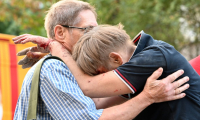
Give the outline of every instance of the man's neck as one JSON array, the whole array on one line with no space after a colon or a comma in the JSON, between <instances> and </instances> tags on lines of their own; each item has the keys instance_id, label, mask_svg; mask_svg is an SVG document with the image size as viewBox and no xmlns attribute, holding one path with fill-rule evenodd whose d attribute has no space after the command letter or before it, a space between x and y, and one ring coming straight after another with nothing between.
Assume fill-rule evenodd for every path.
<instances>
[{"instance_id":1,"label":"man's neck","mask_svg":"<svg viewBox=\"0 0 200 120\"><path fill-rule=\"evenodd\" d=\"M130 41L127 48L128 50L127 57L128 55L128 61L129 61L133 54L137 46L131 41Z\"/></svg>"}]
</instances>

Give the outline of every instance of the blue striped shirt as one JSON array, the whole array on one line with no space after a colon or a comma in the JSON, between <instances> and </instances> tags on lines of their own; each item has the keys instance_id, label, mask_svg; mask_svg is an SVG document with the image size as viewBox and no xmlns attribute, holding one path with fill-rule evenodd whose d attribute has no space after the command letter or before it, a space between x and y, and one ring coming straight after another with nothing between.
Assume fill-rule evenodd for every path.
<instances>
[{"instance_id":1,"label":"blue striped shirt","mask_svg":"<svg viewBox=\"0 0 200 120\"><path fill-rule=\"evenodd\" d=\"M52 59L50 59L45 61L41 69L40 78L40 91L38 107L37 114L37 119L42 120L50 120L54 119L59 120L97 120L101 115L103 111L103 109L97 110L95 105L92 99L84 95L77 83L74 77L66 65L62 62L58 60ZM29 70L24 79L20 95L18 99L17 105L15 111L14 120L27 120L28 105L31 86L31 81L34 71L36 65Z\"/></svg>"}]
</instances>

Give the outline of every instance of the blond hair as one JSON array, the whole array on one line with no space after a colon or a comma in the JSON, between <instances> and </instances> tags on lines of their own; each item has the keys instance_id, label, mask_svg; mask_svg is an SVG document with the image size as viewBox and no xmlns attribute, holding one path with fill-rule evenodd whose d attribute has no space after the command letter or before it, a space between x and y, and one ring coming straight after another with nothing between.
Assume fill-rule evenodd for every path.
<instances>
[{"instance_id":1,"label":"blond hair","mask_svg":"<svg viewBox=\"0 0 200 120\"><path fill-rule=\"evenodd\" d=\"M58 2L54 4L53 4L47 13L46 17L45 18L45 30L46 28L48 38L49 38L53 39L55 36L54 31L54 27L57 25L66 25L73 26L77 24L81 21L81 18L78 17L79 13L84 10L91 10L94 14L96 18L97 15L95 11L95 8L88 3L86 2L75 0L62 0Z\"/></svg>"},{"instance_id":2,"label":"blond hair","mask_svg":"<svg viewBox=\"0 0 200 120\"><path fill-rule=\"evenodd\" d=\"M79 40L74 47L73 52L73 57L79 67L86 73L90 75L94 75L98 74L98 73L97 69L102 66L105 67L109 67L108 63L109 57L110 52L116 52L123 48L126 44L128 39L129 41L130 39L130 38L128 34L122 29L124 27L120 24L117 26L101 25L93 28L91 31L83 35Z\"/></svg>"}]
</instances>

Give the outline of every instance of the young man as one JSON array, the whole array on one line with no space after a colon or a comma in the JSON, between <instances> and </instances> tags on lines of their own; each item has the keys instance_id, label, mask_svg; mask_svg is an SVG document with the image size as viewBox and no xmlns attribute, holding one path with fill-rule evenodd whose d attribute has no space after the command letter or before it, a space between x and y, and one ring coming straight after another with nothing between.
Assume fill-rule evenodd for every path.
<instances>
[{"instance_id":1,"label":"young man","mask_svg":"<svg viewBox=\"0 0 200 120\"><path fill-rule=\"evenodd\" d=\"M141 111L152 103L165 101L178 99L183 98L186 94L173 94L177 91L183 91L189 87L185 86L179 87L188 80L187 78L181 79L177 82L173 82L174 78L175 79L183 73L181 70L164 79L160 81L155 80L161 73L163 69L158 69L161 71L156 71L152 76L148 78L147 84L144 90L136 97L124 103L117 106L108 108L105 107L114 105L112 104L105 105L105 103L121 100L117 103L113 103L118 104L124 102L120 97L116 96L115 99L104 98L103 101L104 106L102 106L102 102L98 107L98 108L106 108L106 109L101 109L97 110L95 105L91 98L85 96L78 85L77 82L69 70L67 65L60 61L52 59L45 61L41 69L40 78L40 92L37 115L38 119L70 119L68 120L77 119L118 119L131 119L138 115ZM73 0L63 0L53 5L50 9L45 19L45 26L49 38L58 41L64 45L66 50L66 47L70 52L73 46L84 33L86 31L92 27L90 26L97 26L96 18L94 9L87 3L79 1ZM21 120L26 119L27 115L28 105L28 100L30 96L31 80L36 66L33 66L29 71L26 76L23 83L21 93L19 97L15 112L14 119L18 119ZM42 48L46 48L45 44L41 43L38 45ZM63 53L65 55L65 51L58 51ZM155 84L154 88L151 84ZM169 87L171 89L166 92ZM50 49L53 51L55 49ZM51 45L53 46L53 42Z\"/></svg>"},{"instance_id":2,"label":"young man","mask_svg":"<svg viewBox=\"0 0 200 120\"><path fill-rule=\"evenodd\" d=\"M135 118L137 120L185 120L187 119L192 120L196 120L200 118L200 96L200 77L185 58L177 51L174 48L174 47L162 41L158 41L153 39L150 35L144 33L143 31L139 33L133 41L131 41L129 36L127 35L125 31L115 26L96 26L91 31L86 34L84 34L76 44L73 51L73 57L79 67L86 73L95 77L88 77L81 72L76 66L73 62L73 60L68 59L65 61L69 68L73 73L81 88L86 95L90 97L103 97L128 93L132 93L133 94L123 95L125 97L132 98L139 94L143 89L147 78L157 69L161 66L165 70L160 78L165 77L179 69L183 69L185 71L182 77L185 76L189 76L191 81L187 82L190 84L190 88L184 92L188 95L184 98L179 100L154 104L145 109L142 113ZM57 52L63 48L56 47L57 51L55 55L60 57L64 60L66 57L61 54ZM111 70L115 70L112 72L106 72ZM105 74L97 75L100 73L104 73ZM126 85L126 89L125 87L120 84ZM70 55L68 53L68 58Z\"/></svg>"}]
</instances>

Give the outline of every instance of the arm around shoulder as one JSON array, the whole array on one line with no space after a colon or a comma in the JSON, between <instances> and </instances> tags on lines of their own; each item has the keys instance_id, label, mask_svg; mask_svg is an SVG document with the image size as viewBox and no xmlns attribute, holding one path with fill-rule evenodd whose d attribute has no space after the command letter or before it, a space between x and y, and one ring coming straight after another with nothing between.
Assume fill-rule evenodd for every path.
<instances>
[{"instance_id":1,"label":"arm around shoulder","mask_svg":"<svg viewBox=\"0 0 200 120\"><path fill-rule=\"evenodd\" d=\"M178 71L161 80L157 80L160 76L161 75L163 70L161 68L157 70L148 78L148 79L143 91L138 95L130 100L120 105L109 108L104 110L101 117L100 116L99 120L108 119L122 120L120 119L126 120L130 120L134 118L142 111L148 106L154 103L167 101L179 99L183 98L185 95L185 93L181 93L183 91L187 89L188 89L189 85L187 84L180 86L189 80L189 78L187 77L185 77L175 82L172 82L181 75L183 74L183 71L181 70ZM179 91L180 93L176 93L176 91Z\"/></svg>"},{"instance_id":2,"label":"arm around shoulder","mask_svg":"<svg viewBox=\"0 0 200 120\"><path fill-rule=\"evenodd\" d=\"M90 76L86 74L78 67L76 63L73 59L71 55L68 50L65 49L61 44L57 43L52 43L51 46L51 51L52 55L54 55L60 57L65 63L72 73L76 79L80 87L85 95L90 97L95 98L105 97L119 95L129 93L131 93L131 91L120 79L115 73L111 71L106 73L94 76ZM62 50L62 52L59 51Z\"/></svg>"}]
</instances>

